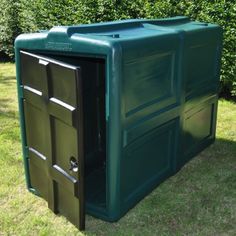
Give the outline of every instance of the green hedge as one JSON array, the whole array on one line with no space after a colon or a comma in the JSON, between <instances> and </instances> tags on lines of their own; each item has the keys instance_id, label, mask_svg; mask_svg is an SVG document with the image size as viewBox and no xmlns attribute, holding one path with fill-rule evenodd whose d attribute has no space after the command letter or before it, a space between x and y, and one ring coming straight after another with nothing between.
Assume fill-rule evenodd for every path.
<instances>
[{"instance_id":1,"label":"green hedge","mask_svg":"<svg viewBox=\"0 0 236 236\"><path fill-rule=\"evenodd\" d=\"M0 3L0 34L0 53L3 52L13 58L13 42L15 37L22 32L34 32L40 29L48 29L55 25L68 25L84 23L89 23L107 21L131 18L157 18L181 15L189 16L191 19L219 24L224 29L223 55L222 59L221 82L221 92L230 94L236 97L236 1L218 0L137 0L133 1L127 0L56 0L1 0Z\"/></svg>"}]
</instances>

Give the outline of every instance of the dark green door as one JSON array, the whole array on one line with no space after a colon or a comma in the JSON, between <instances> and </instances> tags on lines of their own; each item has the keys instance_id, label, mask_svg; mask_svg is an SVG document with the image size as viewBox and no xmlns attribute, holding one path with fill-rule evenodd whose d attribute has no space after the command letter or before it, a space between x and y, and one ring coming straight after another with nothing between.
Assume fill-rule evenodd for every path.
<instances>
[{"instance_id":1,"label":"dark green door","mask_svg":"<svg viewBox=\"0 0 236 236\"><path fill-rule=\"evenodd\" d=\"M30 173L31 186L38 191L43 198L47 200L49 208L55 213L59 213L65 216L81 230L85 228L84 195L84 149L83 141L84 137L83 130L82 84L79 67L74 66L42 56L37 55L21 51L21 70L20 74L24 97L25 132L26 132L29 165Z\"/></svg>"}]
</instances>

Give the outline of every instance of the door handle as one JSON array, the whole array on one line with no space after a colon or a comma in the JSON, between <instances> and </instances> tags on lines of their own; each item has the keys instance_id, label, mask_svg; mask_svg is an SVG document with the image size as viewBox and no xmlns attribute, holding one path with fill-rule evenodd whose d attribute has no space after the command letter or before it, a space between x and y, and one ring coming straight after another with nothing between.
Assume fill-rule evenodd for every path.
<instances>
[{"instance_id":1,"label":"door handle","mask_svg":"<svg viewBox=\"0 0 236 236\"><path fill-rule=\"evenodd\" d=\"M70 160L70 166L69 170L74 172L78 172L78 163L76 159L74 158L76 157L71 157Z\"/></svg>"}]
</instances>

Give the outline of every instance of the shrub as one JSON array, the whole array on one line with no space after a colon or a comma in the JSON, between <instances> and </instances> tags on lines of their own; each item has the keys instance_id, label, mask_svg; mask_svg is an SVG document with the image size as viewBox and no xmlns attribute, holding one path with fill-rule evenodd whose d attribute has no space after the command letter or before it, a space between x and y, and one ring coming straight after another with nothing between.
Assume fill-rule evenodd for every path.
<instances>
[{"instance_id":1,"label":"shrub","mask_svg":"<svg viewBox=\"0 0 236 236\"><path fill-rule=\"evenodd\" d=\"M133 1L125 0L59 0L55 1L51 0L1 0L0 3L0 34L0 54L5 53L13 58L13 42L16 36L23 32L34 32L40 29L48 29L56 25L72 25L84 23L90 23L122 19L137 18L154 18L167 17L179 15L185 15L190 17L191 19L219 24L224 30L223 53L222 58L221 81L221 91L224 93L229 92L236 97L236 5L235 1L225 0L146 0L137 0Z\"/></svg>"},{"instance_id":2,"label":"shrub","mask_svg":"<svg viewBox=\"0 0 236 236\"><path fill-rule=\"evenodd\" d=\"M18 7L18 3L13 0L1 0L0 3L0 15L3 17L0 17L0 50L11 57L13 57L13 48L14 38L22 32L19 27L19 22Z\"/></svg>"}]
</instances>

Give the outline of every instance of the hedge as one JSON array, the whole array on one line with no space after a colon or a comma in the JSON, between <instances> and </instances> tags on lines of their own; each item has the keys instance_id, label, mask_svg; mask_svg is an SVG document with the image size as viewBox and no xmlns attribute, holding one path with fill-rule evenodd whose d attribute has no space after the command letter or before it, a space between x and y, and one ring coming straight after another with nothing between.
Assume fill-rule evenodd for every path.
<instances>
[{"instance_id":1,"label":"hedge","mask_svg":"<svg viewBox=\"0 0 236 236\"><path fill-rule=\"evenodd\" d=\"M219 24L223 28L224 32L223 50L221 76L221 92L226 94L229 93L236 98L236 1L224 0L137 0L133 1L127 0L56 0L0 0L0 32L0 56L3 52L14 59L13 41L17 35L24 32L34 32L40 29L48 29L55 25L69 25L107 21L132 18L157 18L174 16L179 15L185 15L190 17L191 19Z\"/></svg>"}]
</instances>

